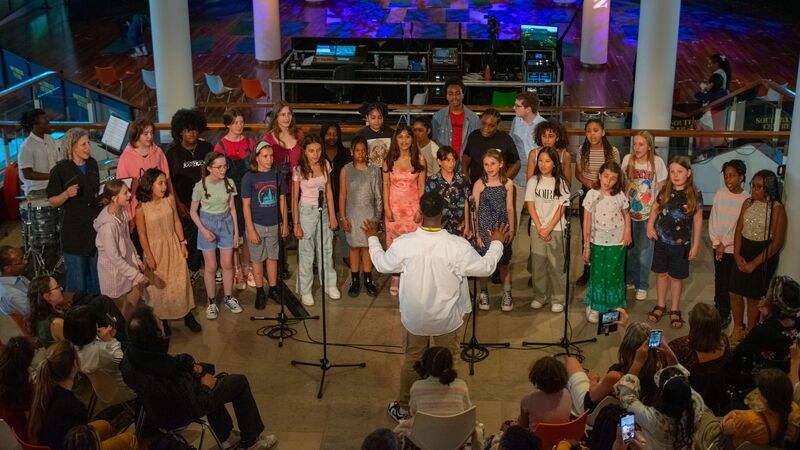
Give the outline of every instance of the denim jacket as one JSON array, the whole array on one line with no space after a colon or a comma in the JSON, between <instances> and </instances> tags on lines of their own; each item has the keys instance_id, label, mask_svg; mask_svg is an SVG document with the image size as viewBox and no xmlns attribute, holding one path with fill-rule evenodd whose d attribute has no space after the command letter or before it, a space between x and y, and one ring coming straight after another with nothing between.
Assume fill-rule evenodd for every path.
<instances>
[{"instance_id":1,"label":"denim jacket","mask_svg":"<svg viewBox=\"0 0 800 450\"><path fill-rule=\"evenodd\" d=\"M434 114L432 118L432 136L440 146L452 146L452 127L449 115L449 106L441 109ZM477 115L464 105L464 123L462 131L462 149L466 144L467 138L471 132L480 128L480 121Z\"/></svg>"}]
</instances>

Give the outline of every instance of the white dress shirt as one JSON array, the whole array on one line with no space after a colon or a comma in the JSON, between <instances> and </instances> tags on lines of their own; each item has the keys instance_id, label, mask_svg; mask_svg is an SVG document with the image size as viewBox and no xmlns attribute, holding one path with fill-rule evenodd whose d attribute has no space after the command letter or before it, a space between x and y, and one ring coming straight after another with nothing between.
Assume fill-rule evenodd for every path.
<instances>
[{"instance_id":1,"label":"white dress shirt","mask_svg":"<svg viewBox=\"0 0 800 450\"><path fill-rule=\"evenodd\" d=\"M401 236L394 240L388 251L384 252L378 238L373 236L369 238L369 253L375 267L380 273L400 273L399 304L402 324L410 333L419 336L440 336L456 330L463 322L463 315L471 311L467 276L485 277L491 275L503 253L503 244L499 241L492 241L486 255L481 257L464 237L452 235L445 230L427 231L419 228L415 231Z\"/></svg>"}]
</instances>

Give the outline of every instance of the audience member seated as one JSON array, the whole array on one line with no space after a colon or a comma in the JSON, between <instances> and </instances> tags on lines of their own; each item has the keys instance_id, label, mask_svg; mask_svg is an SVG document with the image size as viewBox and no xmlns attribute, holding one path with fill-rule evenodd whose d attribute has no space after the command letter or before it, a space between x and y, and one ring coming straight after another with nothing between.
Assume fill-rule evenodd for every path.
<instances>
[{"instance_id":1,"label":"audience member seated","mask_svg":"<svg viewBox=\"0 0 800 450\"><path fill-rule=\"evenodd\" d=\"M729 384L742 396L754 388L755 375L761 368L776 367L788 373L790 362L790 348L797 335L797 316L800 311L800 285L789 276L778 276L772 279L765 298L761 303L761 314L766 318L754 327L733 351L732 357L725 370L729 377Z\"/></svg>"},{"instance_id":2,"label":"audience member seated","mask_svg":"<svg viewBox=\"0 0 800 450\"><path fill-rule=\"evenodd\" d=\"M22 440L28 441L28 425L27 414L30 409L32 398L32 386L29 375L29 368L34 356L34 349L31 343L23 337L19 336L10 339L0 353L0 419L6 421Z\"/></svg>"},{"instance_id":3,"label":"audience member seated","mask_svg":"<svg viewBox=\"0 0 800 450\"><path fill-rule=\"evenodd\" d=\"M116 334L115 324L105 320L100 324L87 306L77 306L66 312L64 319L64 337L76 347L79 371L85 374L91 374L99 372L105 373L115 380L118 387L121 391L117 399L133 399L136 395L125 383L119 368L119 364L123 357L123 352L119 341L115 338Z\"/></svg>"},{"instance_id":4,"label":"audience member seated","mask_svg":"<svg viewBox=\"0 0 800 450\"><path fill-rule=\"evenodd\" d=\"M693 389L699 393L712 411L719 414L727 407L725 388L725 375L723 369L727 361L729 353L728 338L722 327L722 320L716 308L710 305L698 302L689 313L689 334L672 340L669 344L679 363L685 367L690 373L690 383Z\"/></svg>"},{"instance_id":5,"label":"audience member seated","mask_svg":"<svg viewBox=\"0 0 800 450\"><path fill-rule=\"evenodd\" d=\"M638 349L648 338L651 328L649 324L642 322L638 322L628 325L627 313L620 307L621 319L617 324L624 332L618 351L618 362L611 365L602 380L595 372L590 371L587 375L577 358L571 356L565 359L568 376L568 387L576 410L579 414L587 410L592 411L607 395L613 395L613 387L630 368L634 361ZM641 369L640 376L641 401L647 405L652 405L657 390L652 378L661 365L657 352L650 351L646 362Z\"/></svg>"},{"instance_id":6,"label":"audience member seated","mask_svg":"<svg viewBox=\"0 0 800 450\"><path fill-rule=\"evenodd\" d=\"M112 437L110 423L101 420L88 423L88 412L85 405L76 398L72 391L74 380L77 373L76 354L72 345L65 341L59 341L49 346L46 358L39 367L34 388L33 400L29 422L29 437L34 444L47 446L54 450L61 450L68 431L74 427L88 424L97 432L101 440L101 448L118 450L125 449L136 450L136 437L131 433L123 433Z\"/></svg>"},{"instance_id":7,"label":"audience member seated","mask_svg":"<svg viewBox=\"0 0 800 450\"><path fill-rule=\"evenodd\" d=\"M400 445L396 434L391 430L387 428L379 428L367 435L362 444L361 450L400 450Z\"/></svg>"},{"instance_id":8,"label":"audience member seated","mask_svg":"<svg viewBox=\"0 0 800 450\"><path fill-rule=\"evenodd\" d=\"M241 433L240 449L269 449L278 442L274 435L260 436L264 427L248 381L244 375L232 374L214 376L212 364L197 364L190 355L183 354L174 356L168 354L168 341L163 332L162 323L154 314L151 306L141 303L135 309L128 325L128 347L120 367L124 380L138 396L145 409L148 423L157 428L172 429L181 427L205 415L213 430L226 448L234 444L233 423L225 405L232 402Z\"/></svg>"},{"instance_id":9,"label":"audience member seated","mask_svg":"<svg viewBox=\"0 0 800 450\"><path fill-rule=\"evenodd\" d=\"M615 386L616 395L625 409L634 414L636 424L641 427L643 436L649 447L655 449L692 449L695 432L698 428L705 408L703 401L699 394L692 390L688 379L689 373L677 360L674 354L663 340L657 350L665 355L666 366L657 372L654 377L657 388L655 406L646 406L639 398L641 390L641 372L651 353L647 342L643 343L637 351L633 363L628 371Z\"/></svg>"},{"instance_id":10,"label":"audience member seated","mask_svg":"<svg viewBox=\"0 0 800 450\"><path fill-rule=\"evenodd\" d=\"M517 422L520 426L527 428L534 433L539 423L563 423L569 421L572 402L571 394L567 388L567 372L563 363L554 357L548 356L539 359L532 366L529 372L528 379L536 389L521 399L520 406L520 412Z\"/></svg>"},{"instance_id":11,"label":"audience member seated","mask_svg":"<svg viewBox=\"0 0 800 450\"><path fill-rule=\"evenodd\" d=\"M788 376L780 370L775 368L761 369L756 377L759 401L759 410L735 410L728 413L722 420L723 434L731 436L734 448L748 441L753 444L784 448L796 448L800 431L800 408L792 399L792 386Z\"/></svg>"},{"instance_id":12,"label":"audience member seated","mask_svg":"<svg viewBox=\"0 0 800 450\"><path fill-rule=\"evenodd\" d=\"M617 437L617 432L619 428L620 418L627 413L621 406L614 404L603 407L598 413L596 417L587 441L589 447L593 450L611 450Z\"/></svg>"},{"instance_id":13,"label":"audience member seated","mask_svg":"<svg viewBox=\"0 0 800 450\"><path fill-rule=\"evenodd\" d=\"M457 373L453 368L453 357L451 351L444 347L436 346L427 348L421 359L414 364L414 368L421 379L413 383L410 389L409 409L410 417L400 421L394 432L408 437L413 425L414 417L417 412L424 412L431 415L442 416L451 416L462 412L472 407L467 386L465 382L457 377ZM477 430L478 438L482 440L482 430ZM473 437L477 436L474 432Z\"/></svg>"},{"instance_id":14,"label":"audience member seated","mask_svg":"<svg viewBox=\"0 0 800 450\"><path fill-rule=\"evenodd\" d=\"M13 314L20 314L23 316L27 316L30 310L27 296L30 282L23 274L26 267L26 262L23 250L21 248L8 246L2 246L0 249L0 314L10 315Z\"/></svg>"},{"instance_id":15,"label":"audience member seated","mask_svg":"<svg viewBox=\"0 0 800 450\"><path fill-rule=\"evenodd\" d=\"M63 289L54 278L45 276L35 279L31 284L28 296L30 304L30 312L28 316L29 330L46 349L57 340L63 340L63 312L68 306L63 295Z\"/></svg>"}]
</instances>

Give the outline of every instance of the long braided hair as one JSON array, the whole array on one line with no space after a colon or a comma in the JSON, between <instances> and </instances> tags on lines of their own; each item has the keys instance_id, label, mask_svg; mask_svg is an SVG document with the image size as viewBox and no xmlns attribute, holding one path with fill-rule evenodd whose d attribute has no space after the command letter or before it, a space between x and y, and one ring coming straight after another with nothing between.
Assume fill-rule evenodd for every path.
<instances>
[{"instance_id":1,"label":"long braided hair","mask_svg":"<svg viewBox=\"0 0 800 450\"><path fill-rule=\"evenodd\" d=\"M207 189L206 179L210 174L210 168L214 162L218 159L224 159L227 165L227 159L224 154L216 152L209 152L204 159L204 174L201 180L202 185L204 193L204 198L208 200L211 196ZM234 192L234 188L230 181L227 175L224 179L225 188L227 193L230 194Z\"/></svg>"}]
</instances>

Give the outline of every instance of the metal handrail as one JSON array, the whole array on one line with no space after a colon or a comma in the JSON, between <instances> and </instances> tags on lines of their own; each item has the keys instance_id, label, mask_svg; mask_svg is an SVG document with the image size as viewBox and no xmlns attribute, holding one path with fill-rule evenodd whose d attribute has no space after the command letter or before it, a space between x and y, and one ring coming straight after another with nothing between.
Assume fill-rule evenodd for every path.
<instances>
[{"instance_id":1,"label":"metal handrail","mask_svg":"<svg viewBox=\"0 0 800 450\"><path fill-rule=\"evenodd\" d=\"M50 70L23 81L11 87L4 90L0 91L0 101L5 97L31 87L39 83L55 76L59 76L58 72Z\"/></svg>"},{"instance_id":2,"label":"metal handrail","mask_svg":"<svg viewBox=\"0 0 800 450\"><path fill-rule=\"evenodd\" d=\"M724 105L736 99L740 95L759 87L766 87L771 89L786 97L795 98L796 94L782 86L772 80L764 79L759 79L747 85L737 89L731 92L727 95L714 101L700 107L690 112L674 112L675 116L686 118L700 116L706 112Z\"/></svg>"}]
</instances>

